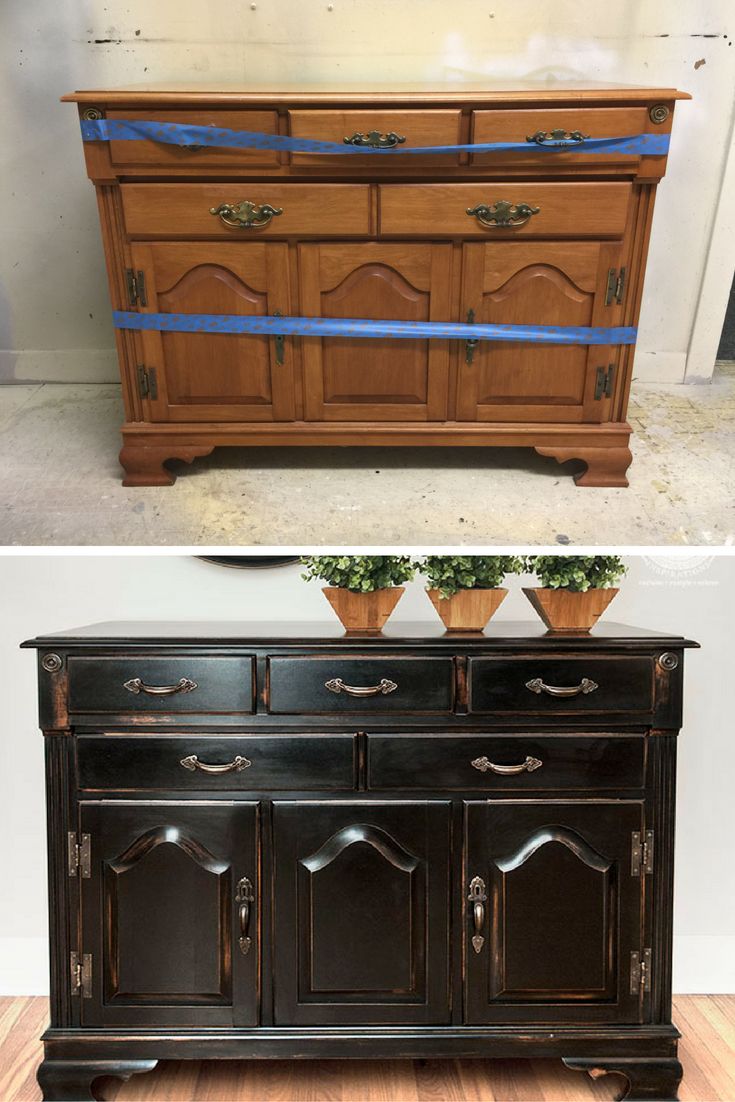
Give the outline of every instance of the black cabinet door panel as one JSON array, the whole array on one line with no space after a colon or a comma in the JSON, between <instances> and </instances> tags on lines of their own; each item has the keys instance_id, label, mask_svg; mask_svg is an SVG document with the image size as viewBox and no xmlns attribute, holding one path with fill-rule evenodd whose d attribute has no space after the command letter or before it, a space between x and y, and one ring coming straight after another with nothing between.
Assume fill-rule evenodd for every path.
<instances>
[{"instance_id":1,"label":"black cabinet door panel","mask_svg":"<svg viewBox=\"0 0 735 1102\"><path fill-rule=\"evenodd\" d=\"M275 1019L277 1025L318 1024L444 1023L449 1020L448 969L449 865L449 804L443 801L390 803L368 802L357 803L275 802L274 807L275 920L274 951Z\"/></svg>"},{"instance_id":2,"label":"black cabinet door panel","mask_svg":"<svg viewBox=\"0 0 735 1102\"><path fill-rule=\"evenodd\" d=\"M631 875L631 833L642 829L642 803L635 801L490 801L466 803L465 925L466 1023L607 1021L633 1024L640 1021L639 995L630 991L631 951L640 950L641 877ZM486 895L476 926L472 881L478 876L483 882L479 892Z\"/></svg>"},{"instance_id":3,"label":"black cabinet door panel","mask_svg":"<svg viewBox=\"0 0 735 1102\"><path fill-rule=\"evenodd\" d=\"M83 1026L185 1025L189 1026L257 1025L258 919L257 803L191 803L122 801L80 805L81 830L91 838L91 877L82 879L81 949L92 957L92 997L80 999ZM246 936L252 939L246 953L240 949L241 905L236 896L243 877L251 884Z\"/></svg>"}]
</instances>

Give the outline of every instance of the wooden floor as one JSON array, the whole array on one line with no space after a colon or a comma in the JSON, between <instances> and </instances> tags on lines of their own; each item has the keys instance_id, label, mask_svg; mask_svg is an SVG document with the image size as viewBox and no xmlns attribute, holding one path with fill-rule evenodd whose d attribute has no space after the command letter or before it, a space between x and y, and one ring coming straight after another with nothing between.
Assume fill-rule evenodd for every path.
<instances>
[{"instance_id":1,"label":"wooden floor","mask_svg":"<svg viewBox=\"0 0 735 1102\"><path fill-rule=\"evenodd\" d=\"M451 1102L576 1102L617 1098L623 1082L615 1075L595 1080L564 1068L560 1061L543 1060L327 1061L273 1061L225 1062L168 1062L125 1083L115 1080L98 1080L98 1097L108 1100L187 1102ZM683 1035L679 1048L685 1076L680 1091L681 1102L733 1102L735 1098L735 996L688 996L675 999L675 1021ZM38 1039L46 1023L46 1000L42 998L0 998L0 1101L5 1102L30 1102L41 1098L34 1076L42 1052Z\"/></svg>"}]
</instances>

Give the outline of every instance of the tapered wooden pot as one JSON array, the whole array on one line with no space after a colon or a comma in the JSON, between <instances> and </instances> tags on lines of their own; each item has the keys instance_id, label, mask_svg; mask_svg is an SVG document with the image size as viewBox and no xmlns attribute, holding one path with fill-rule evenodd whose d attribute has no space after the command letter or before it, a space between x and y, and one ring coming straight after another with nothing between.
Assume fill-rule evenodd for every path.
<instances>
[{"instance_id":1,"label":"tapered wooden pot","mask_svg":"<svg viewBox=\"0 0 735 1102\"><path fill-rule=\"evenodd\" d=\"M523 588L524 593L550 631L576 633L588 632L594 625L619 591L617 588L591 589L585 592L575 592L564 589L540 588Z\"/></svg>"},{"instance_id":2,"label":"tapered wooden pot","mask_svg":"<svg viewBox=\"0 0 735 1102\"><path fill-rule=\"evenodd\" d=\"M448 632L482 632L507 595L508 590L500 587L485 589L473 589L461 590L450 597L442 597L439 589L428 589L427 593Z\"/></svg>"},{"instance_id":3,"label":"tapered wooden pot","mask_svg":"<svg viewBox=\"0 0 735 1102\"><path fill-rule=\"evenodd\" d=\"M345 628L346 632L373 633L380 632L405 591L404 587L393 587L381 589L366 593L355 592L335 587L324 587L322 591Z\"/></svg>"}]
</instances>

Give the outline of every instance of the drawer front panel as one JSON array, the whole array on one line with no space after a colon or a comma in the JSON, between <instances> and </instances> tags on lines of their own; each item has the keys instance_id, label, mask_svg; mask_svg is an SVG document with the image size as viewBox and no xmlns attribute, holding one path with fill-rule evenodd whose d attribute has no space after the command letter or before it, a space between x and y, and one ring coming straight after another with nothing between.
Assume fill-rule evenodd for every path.
<instances>
[{"instance_id":1,"label":"drawer front panel","mask_svg":"<svg viewBox=\"0 0 735 1102\"><path fill-rule=\"evenodd\" d=\"M289 112L290 132L295 137L329 141L344 144L344 139L376 132L384 138L391 134L405 138L400 147L449 145L460 144L461 110L371 110L319 111L296 110ZM361 156L357 154L344 155L293 153L291 159L294 166L308 164L344 168L369 166L374 168L395 167L391 154ZM411 172L413 168L429 165L450 165L458 163L458 153L426 155L397 155L397 172Z\"/></svg>"},{"instance_id":2,"label":"drawer front panel","mask_svg":"<svg viewBox=\"0 0 735 1102\"><path fill-rule=\"evenodd\" d=\"M540 714L546 716L601 713L649 713L653 705L653 661L647 658L537 658L471 658L469 664L470 712L478 713L496 712Z\"/></svg>"},{"instance_id":3,"label":"drawer front panel","mask_svg":"<svg viewBox=\"0 0 735 1102\"><path fill-rule=\"evenodd\" d=\"M369 735L368 740L368 786L374 789L396 788L413 789L516 791L547 789L583 790L587 788L610 789L643 787L645 771L645 737L510 736L414 735Z\"/></svg>"},{"instance_id":4,"label":"drawer front panel","mask_svg":"<svg viewBox=\"0 0 735 1102\"><path fill-rule=\"evenodd\" d=\"M155 657L132 655L128 657L104 658L70 657L69 662L69 711L73 713L228 713L251 713L254 709L253 659L249 657L218 656L214 657Z\"/></svg>"},{"instance_id":5,"label":"drawer front panel","mask_svg":"<svg viewBox=\"0 0 735 1102\"><path fill-rule=\"evenodd\" d=\"M263 149L247 149L206 146L198 149L149 140L133 141L129 140L113 141L109 142L111 163L118 166L168 167L203 169L230 166L256 167L279 165L278 151ZM135 121L155 121L198 126L209 126L274 134L278 133L278 117L275 111L209 110L176 110L156 109L146 111L126 110L107 110L106 115L108 119L127 119Z\"/></svg>"},{"instance_id":6,"label":"drawer front panel","mask_svg":"<svg viewBox=\"0 0 735 1102\"><path fill-rule=\"evenodd\" d=\"M225 237L240 241L256 240L264 236L365 235L371 233L368 185L324 185L271 183L231 182L212 184L122 184L121 189L126 227L130 236ZM209 213L224 204L236 207L243 203L253 203L257 208L267 204L283 213L271 216L266 225L226 225L219 216Z\"/></svg>"},{"instance_id":7,"label":"drawer front panel","mask_svg":"<svg viewBox=\"0 0 735 1102\"><path fill-rule=\"evenodd\" d=\"M77 742L78 783L82 789L147 789L228 791L327 789L353 789L355 785L355 739L353 735L317 736L262 736L135 737L105 735L80 737ZM211 772L206 768L232 766L228 771Z\"/></svg>"},{"instance_id":8,"label":"drawer front panel","mask_svg":"<svg viewBox=\"0 0 735 1102\"><path fill-rule=\"evenodd\" d=\"M489 111L477 111L473 113L473 143L502 142L526 142L527 137L558 130L570 133L577 131L591 138L629 137L649 131L660 133L670 130L671 116L664 125L653 124L649 119L648 110L644 105L620 108L543 108ZM553 171L554 165L602 164L619 163L634 164L640 160L640 155L619 153L584 155L583 144L571 152L543 149L533 142L528 142L528 151L503 151L472 154L472 163L478 165L496 165L500 163L518 165L531 165Z\"/></svg>"},{"instance_id":9,"label":"drawer front panel","mask_svg":"<svg viewBox=\"0 0 735 1102\"><path fill-rule=\"evenodd\" d=\"M324 714L347 713L366 714L392 712L427 713L450 712L453 706L454 669L452 658L431 657L414 659L389 655L351 658L336 655L313 657L275 657L270 660L269 710L273 713L301 713Z\"/></svg>"},{"instance_id":10,"label":"drawer front panel","mask_svg":"<svg viewBox=\"0 0 735 1102\"><path fill-rule=\"evenodd\" d=\"M535 183L512 181L463 184L385 185L380 186L380 233L386 235L425 234L435 237L444 235L501 240L530 237L616 238L623 236L632 186L627 183ZM509 217L497 212L497 204L506 202L517 206L524 204L538 212L526 215L517 212L525 221L517 225L483 224L478 216L466 213L482 205L496 210L482 216L486 219Z\"/></svg>"}]
</instances>

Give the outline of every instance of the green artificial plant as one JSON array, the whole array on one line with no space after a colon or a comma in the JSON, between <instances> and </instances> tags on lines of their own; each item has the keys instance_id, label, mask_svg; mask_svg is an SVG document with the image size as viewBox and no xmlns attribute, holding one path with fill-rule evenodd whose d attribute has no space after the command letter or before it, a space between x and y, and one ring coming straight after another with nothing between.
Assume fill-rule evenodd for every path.
<instances>
[{"instance_id":1,"label":"green artificial plant","mask_svg":"<svg viewBox=\"0 0 735 1102\"><path fill-rule=\"evenodd\" d=\"M574 592L585 592L590 589L603 589L612 587L628 570L619 556L611 555L589 556L572 556L541 555L527 557L527 568L535 573L544 588L555 589L564 589Z\"/></svg>"},{"instance_id":2,"label":"green artificial plant","mask_svg":"<svg viewBox=\"0 0 735 1102\"><path fill-rule=\"evenodd\" d=\"M517 556L477 556L473 555L457 556L430 555L419 561L419 569L426 577L429 584L426 588L439 590L441 597L447 599L462 590L483 589L492 589L500 587L506 575L521 573L525 565L524 559Z\"/></svg>"},{"instance_id":3,"label":"green artificial plant","mask_svg":"<svg viewBox=\"0 0 735 1102\"><path fill-rule=\"evenodd\" d=\"M385 556L354 556L337 555L333 556L311 556L302 558L302 564L306 567L306 571L302 576L306 581L318 579L330 586L355 592L367 593L386 588L399 586L413 578L416 571L416 564L407 555Z\"/></svg>"}]
</instances>

